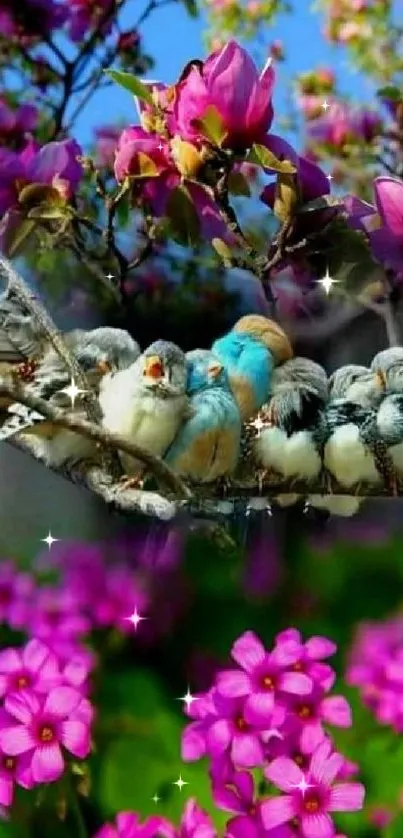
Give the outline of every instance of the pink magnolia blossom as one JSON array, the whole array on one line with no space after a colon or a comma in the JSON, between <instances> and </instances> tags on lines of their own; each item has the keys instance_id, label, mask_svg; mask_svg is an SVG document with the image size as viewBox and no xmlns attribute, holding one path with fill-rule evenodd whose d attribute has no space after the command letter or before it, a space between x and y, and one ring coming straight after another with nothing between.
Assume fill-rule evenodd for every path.
<instances>
[{"instance_id":1,"label":"pink magnolia blossom","mask_svg":"<svg viewBox=\"0 0 403 838\"><path fill-rule=\"evenodd\" d=\"M81 40L86 33L88 29L95 28L102 22L102 32L105 36L111 30L113 19L114 0L67 0L69 14L68 29L71 39L76 42Z\"/></svg>"},{"instance_id":2,"label":"pink magnolia blossom","mask_svg":"<svg viewBox=\"0 0 403 838\"><path fill-rule=\"evenodd\" d=\"M378 177L374 181L375 204L382 223L381 228L370 233L370 240L372 249L377 258L385 265L399 272L403 270L403 182L390 177Z\"/></svg>"},{"instance_id":3,"label":"pink magnolia blossom","mask_svg":"<svg viewBox=\"0 0 403 838\"><path fill-rule=\"evenodd\" d=\"M0 731L0 748L9 756L27 755L30 760L29 770L34 783L46 783L55 781L62 776L65 766L62 748L76 757L83 759L90 753L90 733L88 721L82 710L82 696L79 691L67 686L58 686L51 690L44 699L30 690L8 695L5 700L4 706L9 718Z\"/></svg>"},{"instance_id":4,"label":"pink magnolia blossom","mask_svg":"<svg viewBox=\"0 0 403 838\"><path fill-rule=\"evenodd\" d=\"M273 118L272 97L275 75L270 58L259 76L254 63L246 51L235 42L231 40L222 48L209 56L201 68L194 66L184 80L177 85L174 110L178 134L185 140L199 140L202 135L196 121L203 118L208 108L212 105L221 116L226 133L225 144L229 148L244 149L261 140L269 129Z\"/></svg>"},{"instance_id":5,"label":"pink magnolia blossom","mask_svg":"<svg viewBox=\"0 0 403 838\"><path fill-rule=\"evenodd\" d=\"M343 757L336 753L331 753L331 743L323 742L313 753L309 768L306 774L291 760L284 758L275 759L265 770L265 776L285 794L279 797L274 797L264 801L261 808L262 819L265 829L269 830L297 819L301 832L302 838L334 838L335 830L330 813L341 811L347 812L360 810L363 805L365 790L360 783L350 783L334 784L343 763Z\"/></svg>"}]
</instances>

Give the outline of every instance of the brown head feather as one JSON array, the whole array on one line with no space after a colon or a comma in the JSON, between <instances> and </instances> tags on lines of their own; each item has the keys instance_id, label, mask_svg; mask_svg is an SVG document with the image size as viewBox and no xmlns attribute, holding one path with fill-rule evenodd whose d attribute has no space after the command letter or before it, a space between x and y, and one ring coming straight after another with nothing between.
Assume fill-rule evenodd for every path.
<instances>
[{"instance_id":1,"label":"brown head feather","mask_svg":"<svg viewBox=\"0 0 403 838\"><path fill-rule=\"evenodd\" d=\"M277 364L287 361L293 357L293 349L289 340L285 332L276 322L261 315L252 314L244 316L237 321L232 330L236 332L241 332L250 334L260 340L266 347L270 349Z\"/></svg>"}]
</instances>

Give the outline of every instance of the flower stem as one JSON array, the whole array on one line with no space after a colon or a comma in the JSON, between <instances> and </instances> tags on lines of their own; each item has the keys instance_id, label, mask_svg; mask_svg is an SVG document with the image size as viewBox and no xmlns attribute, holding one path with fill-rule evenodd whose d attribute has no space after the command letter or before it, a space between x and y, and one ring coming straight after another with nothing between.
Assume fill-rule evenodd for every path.
<instances>
[{"instance_id":1,"label":"flower stem","mask_svg":"<svg viewBox=\"0 0 403 838\"><path fill-rule=\"evenodd\" d=\"M81 809L77 792L74 784L74 780L72 776L70 778L70 795L69 793L70 800L71 810L73 814L76 825L76 838L88 838L87 830Z\"/></svg>"}]
</instances>

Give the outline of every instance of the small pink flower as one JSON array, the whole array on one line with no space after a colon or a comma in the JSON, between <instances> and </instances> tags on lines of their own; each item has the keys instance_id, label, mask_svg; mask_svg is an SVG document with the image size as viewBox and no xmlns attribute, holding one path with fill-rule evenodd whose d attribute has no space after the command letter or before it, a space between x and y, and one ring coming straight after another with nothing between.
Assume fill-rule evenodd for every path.
<instances>
[{"instance_id":1,"label":"small pink flower","mask_svg":"<svg viewBox=\"0 0 403 838\"><path fill-rule=\"evenodd\" d=\"M96 834L93 838L159 838L163 836L167 838L174 838L175 830L169 822L162 818L157 816L153 816L149 818L142 824L138 815L131 812L122 812L117 815L115 824L105 824Z\"/></svg>"},{"instance_id":2,"label":"small pink flower","mask_svg":"<svg viewBox=\"0 0 403 838\"><path fill-rule=\"evenodd\" d=\"M30 759L30 769L34 783L46 783L55 781L62 776L65 766L62 748L82 760L90 753L90 734L89 727L80 714L76 715L83 699L79 691L67 686L58 686L51 690L46 698L42 698L30 691L7 695L4 706L7 713L11 718L10 723L0 729L0 748L9 756L27 755Z\"/></svg>"},{"instance_id":3,"label":"small pink flower","mask_svg":"<svg viewBox=\"0 0 403 838\"><path fill-rule=\"evenodd\" d=\"M334 784L343 763L343 757L336 753L331 753L331 743L323 742L313 753L308 771L305 775L294 762L286 758L280 758L272 762L265 771L265 777L287 794L264 801L261 808L263 822L265 829L269 830L297 818L303 838L333 838L335 831L333 822L329 813L340 811L345 812L361 810L363 804L365 789L360 783Z\"/></svg>"},{"instance_id":4,"label":"small pink flower","mask_svg":"<svg viewBox=\"0 0 403 838\"><path fill-rule=\"evenodd\" d=\"M35 587L34 581L30 574L19 572L11 561L2 561L0 565L0 622L6 622L13 628L20 629L25 627L29 617L29 611L30 599ZM0 203L1 201L1 185L0 187Z\"/></svg>"},{"instance_id":5,"label":"small pink flower","mask_svg":"<svg viewBox=\"0 0 403 838\"><path fill-rule=\"evenodd\" d=\"M248 722L255 723L260 719L269 722L281 694L305 696L311 692L314 683L309 676L295 668L300 658L300 644L294 640L280 640L275 646L272 652L267 652L258 637L253 632L247 631L233 645L232 656L242 669L219 672L217 679L217 690L223 697L232 698L241 697L245 699L244 717Z\"/></svg>"},{"instance_id":6,"label":"small pink flower","mask_svg":"<svg viewBox=\"0 0 403 838\"><path fill-rule=\"evenodd\" d=\"M46 693L52 687L60 683L62 678L59 668L57 657L51 653L47 645L34 637L23 649L10 648L0 651L0 696L28 688L40 693Z\"/></svg>"}]
</instances>

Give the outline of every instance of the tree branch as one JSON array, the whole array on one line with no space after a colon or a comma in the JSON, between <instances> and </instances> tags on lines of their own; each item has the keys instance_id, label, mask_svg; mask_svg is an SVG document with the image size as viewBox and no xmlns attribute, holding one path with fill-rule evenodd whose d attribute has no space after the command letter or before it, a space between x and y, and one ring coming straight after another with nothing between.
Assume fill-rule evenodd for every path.
<instances>
[{"instance_id":1,"label":"tree branch","mask_svg":"<svg viewBox=\"0 0 403 838\"><path fill-rule=\"evenodd\" d=\"M50 404L42 398L27 392L23 385L0 378L0 395L8 397L40 413L46 419L59 426L78 433L100 445L122 451L144 463L156 479L177 496L184 498L191 498L191 492L179 477L167 467L161 459L146 451L134 443L129 442L118 434L114 434L99 426L79 417L73 413L69 413Z\"/></svg>"}]
</instances>

